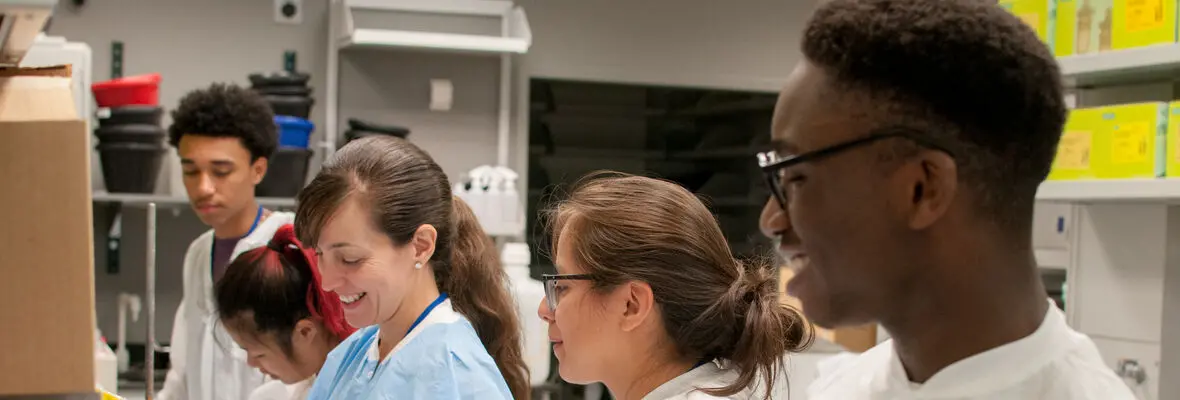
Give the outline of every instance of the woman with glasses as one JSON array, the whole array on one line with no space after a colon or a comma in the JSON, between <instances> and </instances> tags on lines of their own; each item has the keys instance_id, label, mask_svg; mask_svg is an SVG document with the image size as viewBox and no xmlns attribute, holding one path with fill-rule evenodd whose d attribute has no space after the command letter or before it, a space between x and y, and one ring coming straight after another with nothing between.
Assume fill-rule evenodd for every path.
<instances>
[{"instance_id":1,"label":"woman with glasses","mask_svg":"<svg viewBox=\"0 0 1180 400\"><path fill-rule=\"evenodd\" d=\"M549 212L557 274L544 276L546 298L537 311L550 326L550 336L563 380L578 383L602 382L617 399L642 399L779 398L786 390L782 369L785 353L802 351L811 341L810 330L798 312L778 303L775 268L764 264L746 264L735 259L713 215L693 194L672 182L618 174L598 174L587 179Z\"/></svg>"}]
</instances>

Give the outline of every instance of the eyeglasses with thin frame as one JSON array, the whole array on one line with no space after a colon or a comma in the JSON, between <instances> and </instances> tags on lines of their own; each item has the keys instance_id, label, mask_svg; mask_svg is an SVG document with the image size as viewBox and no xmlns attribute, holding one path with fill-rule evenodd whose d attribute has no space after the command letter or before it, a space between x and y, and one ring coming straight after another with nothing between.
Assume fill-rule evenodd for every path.
<instances>
[{"instance_id":1,"label":"eyeglasses with thin frame","mask_svg":"<svg viewBox=\"0 0 1180 400\"><path fill-rule=\"evenodd\" d=\"M833 156L846 151L871 144L886 139L900 138L912 141L921 146L944 152L953 157L953 153L944 147L920 135L915 131L907 129L892 128L862 137L809 152L795 155L780 155L775 151L770 151L757 154L758 163L771 192L782 209L786 211L788 203L788 197L783 184L784 172L789 168L803 163L810 162Z\"/></svg>"},{"instance_id":2,"label":"eyeglasses with thin frame","mask_svg":"<svg viewBox=\"0 0 1180 400\"><path fill-rule=\"evenodd\" d=\"M550 312L554 312L558 305L560 298L563 294L564 288L558 286L559 281L576 280L592 280L592 276L588 274L543 274L542 279L545 290L546 303Z\"/></svg>"}]
</instances>

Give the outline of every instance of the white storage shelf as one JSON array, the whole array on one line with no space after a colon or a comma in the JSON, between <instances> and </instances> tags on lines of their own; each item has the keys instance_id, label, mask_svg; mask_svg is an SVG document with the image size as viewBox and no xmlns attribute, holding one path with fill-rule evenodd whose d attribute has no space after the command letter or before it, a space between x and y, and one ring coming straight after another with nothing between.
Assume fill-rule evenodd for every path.
<instances>
[{"instance_id":1,"label":"white storage shelf","mask_svg":"<svg viewBox=\"0 0 1180 400\"><path fill-rule=\"evenodd\" d=\"M1070 86L1085 86L1136 83L1150 81L1168 80L1180 75L1180 44L1166 44L1092 54L1062 57L1058 58L1062 74Z\"/></svg>"},{"instance_id":2,"label":"white storage shelf","mask_svg":"<svg viewBox=\"0 0 1180 400\"><path fill-rule=\"evenodd\" d=\"M145 206L150 203L154 203L161 208L167 208L188 207L190 203L187 198L175 196L150 194L138 194L95 192L92 196L94 202L99 203L115 203L132 206ZM284 209L294 208L296 204L295 199L291 198L257 198L257 202L261 205L265 207Z\"/></svg>"},{"instance_id":3,"label":"white storage shelf","mask_svg":"<svg viewBox=\"0 0 1180 400\"><path fill-rule=\"evenodd\" d=\"M1048 181L1041 185L1037 194L1037 201L1080 203L1151 203L1180 204L1180 179L1126 179L1124 180L1089 180L1067 181Z\"/></svg>"},{"instance_id":4,"label":"white storage shelf","mask_svg":"<svg viewBox=\"0 0 1180 400\"><path fill-rule=\"evenodd\" d=\"M342 29L337 40L339 49L358 47L380 47L405 48L419 50L495 54L525 54L531 45L532 37L526 15L522 9L513 5L512 1L484 0L457 0L435 1L401 0L396 1L380 0L344 0L341 6L343 10L337 14L342 20L339 25ZM403 30L396 27L382 28L356 28L352 13L365 10L422 14L441 14L497 17L502 20L502 30L499 36L465 34L442 32L426 32L418 30Z\"/></svg>"}]
</instances>

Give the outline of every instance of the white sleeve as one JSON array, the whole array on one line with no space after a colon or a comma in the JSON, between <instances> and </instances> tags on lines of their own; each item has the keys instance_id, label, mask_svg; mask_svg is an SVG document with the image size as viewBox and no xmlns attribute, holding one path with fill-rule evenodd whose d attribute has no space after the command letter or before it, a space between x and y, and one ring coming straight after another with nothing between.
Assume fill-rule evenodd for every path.
<instances>
[{"instance_id":1,"label":"white sleeve","mask_svg":"<svg viewBox=\"0 0 1180 400\"><path fill-rule=\"evenodd\" d=\"M167 374L163 387L156 397L160 400L182 400L187 398L186 374L187 338L187 319L184 312L186 300L182 298L177 310L174 320L169 352L170 368Z\"/></svg>"}]
</instances>

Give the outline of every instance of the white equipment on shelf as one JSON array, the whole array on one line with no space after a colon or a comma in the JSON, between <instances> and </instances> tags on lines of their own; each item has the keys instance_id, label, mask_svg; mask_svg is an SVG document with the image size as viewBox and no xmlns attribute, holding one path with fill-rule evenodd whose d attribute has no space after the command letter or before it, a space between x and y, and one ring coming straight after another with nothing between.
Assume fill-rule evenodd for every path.
<instances>
[{"instance_id":1,"label":"white equipment on shelf","mask_svg":"<svg viewBox=\"0 0 1180 400\"><path fill-rule=\"evenodd\" d=\"M537 309L545 294L543 283L531 278L529 265L531 261L531 253L527 243L505 243L501 253L501 259L507 274L522 326L523 354L526 364L531 372L530 384L535 387L543 384L547 379L550 368L551 354L547 323L538 316Z\"/></svg>"},{"instance_id":2,"label":"white equipment on shelf","mask_svg":"<svg viewBox=\"0 0 1180 400\"><path fill-rule=\"evenodd\" d=\"M22 60L52 15L57 0L0 0L0 67L20 65Z\"/></svg>"},{"instance_id":3,"label":"white equipment on shelf","mask_svg":"<svg viewBox=\"0 0 1180 400\"><path fill-rule=\"evenodd\" d=\"M473 210L485 232L492 236L522 236L524 232L524 210L516 185L519 175L510 169L502 166L481 166L473 169L466 174L467 179L454 184L453 194L464 200Z\"/></svg>"},{"instance_id":4,"label":"white equipment on shelf","mask_svg":"<svg viewBox=\"0 0 1180 400\"><path fill-rule=\"evenodd\" d=\"M80 42L72 42L63 37L38 34L32 43L20 64L24 67L42 67L60 65L71 65L73 92L77 113L87 125L88 132L92 129L93 117L96 106L90 91L92 80L92 50L88 44ZM93 190L105 190L98 154L96 150L92 150L91 159L91 181Z\"/></svg>"}]
</instances>

